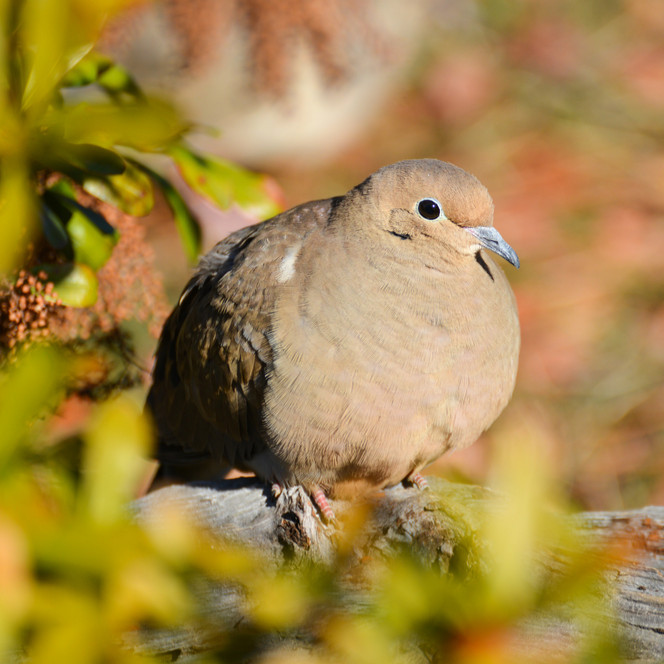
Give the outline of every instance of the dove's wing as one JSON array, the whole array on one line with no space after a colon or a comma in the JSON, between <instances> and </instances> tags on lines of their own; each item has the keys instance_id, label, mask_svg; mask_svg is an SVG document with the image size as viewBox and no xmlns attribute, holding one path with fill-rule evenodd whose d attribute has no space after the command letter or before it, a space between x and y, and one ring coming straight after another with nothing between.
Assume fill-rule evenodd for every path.
<instances>
[{"instance_id":1,"label":"dove's wing","mask_svg":"<svg viewBox=\"0 0 664 664\"><path fill-rule=\"evenodd\" d=\"M301 246L312 231L326 224L333 200L311 202L294 208L260 224L237 231L222 241L202 259L195 274L186 286L178 304L166 322L158 346L152 386L146 403L155 421L158 437L158 459L169 466L199 462L211 457L239 468L247 468L247 461L265 448L261 420L261 410L266 378L273 356L268 334L274 306L288 261L289 248Z\"/></svg>"}]
</instances>

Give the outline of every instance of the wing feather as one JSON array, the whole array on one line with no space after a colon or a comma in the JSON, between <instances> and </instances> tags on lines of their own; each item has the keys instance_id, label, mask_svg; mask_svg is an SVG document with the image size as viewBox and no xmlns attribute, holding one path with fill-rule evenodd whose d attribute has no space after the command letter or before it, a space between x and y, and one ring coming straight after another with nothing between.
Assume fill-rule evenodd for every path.
<instances>
[{"instance_id":1,"label":"wing feather","mask_svg":"<svg viewBox=\"0 0 664 664\"><path fill-rule=\"evenodd\" d=\"M273 354L268 335L272 313L280 289L279 268L287 249L305 242L308 234L327 223L331 200L311 203L293 209L263 223L237 231L219 243L201 261L164 326L157 350L153 381L146 403L156 423L158 439L157 459L169 465L198 463L207 456L246 469L252 457L266 447L260 419L263 393Z\"/></svg>"}]
</instances>

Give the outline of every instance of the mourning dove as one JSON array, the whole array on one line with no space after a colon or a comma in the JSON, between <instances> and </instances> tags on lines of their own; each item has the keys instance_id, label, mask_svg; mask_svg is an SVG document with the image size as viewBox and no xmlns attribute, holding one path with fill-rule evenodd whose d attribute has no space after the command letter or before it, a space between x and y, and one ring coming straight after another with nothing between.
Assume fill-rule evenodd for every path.
<instances>
[{"instance_id":1,"label":"mourning dove","mask_svg":"<svg viewBox=\"0 0 664 664\"><path fill-rule=\"evenodd\" d=\"M183 479L210 476L227 466L252 471L260 478L283 488L301 484L328 518L332 516L326 497L349 497L409 480L421 484L420 471L446 451L469 446L493 423L511 397L516 377L520 338L516 301L504 273L485 250L492 251L519 268L518 256L493 227L493 202L486 188L473 176L450 163L427 159L402 161L381 169L343 196L302 204L262 223L234 232L203 257L164 327L158 347L152 385L147 402L156 424L161 475Z\"/></svg>"}]
</instances>

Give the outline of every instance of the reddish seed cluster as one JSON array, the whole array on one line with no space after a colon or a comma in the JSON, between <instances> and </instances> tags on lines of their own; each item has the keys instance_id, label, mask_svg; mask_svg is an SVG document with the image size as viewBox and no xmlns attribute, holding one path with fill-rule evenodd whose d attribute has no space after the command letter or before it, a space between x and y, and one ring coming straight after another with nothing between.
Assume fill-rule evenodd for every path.
<instances>
[{"instance_id":1,"label":"reddish seed cluster","mask_svg":"<svg viewBox=\"0 0 664 664\"><path fill-rule=\"evenodd\" d=\"M49 332L49 322L54 315L62 309L62 305L53 293L53 284L46 281L47 277L43 272L35 275L21 269L14 284L9 283L0 287L0 357L16 348L19 344L47 336Z\"/></svg>"},{"instance_id":2,"label":"reddish seed cluster","mask_svg":"<svg viewBox=\"0 0 664 664\"><path fill-rule=\"evenodd\" d=\"M125 320L137 319L146 323L151 334L156 337L168 312L168 307L161 280L154 268L154 252L146 242L144 229L140 221L89 195L77 189L78 201L102 214L119 233L120 238L105 266L97 272L99 286L97 302L90 308L77 308L66 306L57 299L55 285L47 282L45 273L35 275L25 269L19 272L14 282L0 283L0 361L13 358L19 347L39 339L49 339L77 345L81 341L90 341L86 348L95 350L98 362L95 370L87 372L72 389L90 395L101 395L115 386L135 383L142 373L136 370L131 339L120 327ZM31 249L28 266L62 261L45 242ZM57 175L44 181L46 186Z\"/></svg>"}]
</instances>

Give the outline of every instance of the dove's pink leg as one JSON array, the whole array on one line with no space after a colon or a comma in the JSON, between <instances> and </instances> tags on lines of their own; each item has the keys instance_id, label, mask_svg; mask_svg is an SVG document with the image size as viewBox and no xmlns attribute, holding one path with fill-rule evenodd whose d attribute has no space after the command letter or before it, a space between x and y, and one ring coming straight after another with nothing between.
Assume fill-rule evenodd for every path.
<instances>
[{"instance_id":1,"label":"dove's pink leg","mask_svg":"<svg viewBox=\"0 0 664 664\"><path fill-rule=\"evenodd\" d=\"M336 520L333 510L330 507L325 494L321 489L318 489L312 493L313 500L319 509L326 522L331 523Z\"/></svg>"},{"instance_id":2,"label":"dove's pink leg","mask_svg":"<svg viewBox=\"0 0 664 664\"><path fill-rule=\"evenodd\" d=\"M429 487L427 480L419 473L413 473L407 477L407 481L411 483L421 490L428 489Z\"/></svg>"},{"instance_id":3,"label":"dove's pink leg","mask_svg":"<svg viewBox=\"0 0 664 664\"><path fill-rule=\"evenodd\" d=\"M336 518L333 511L330 507L324 492L320 489L318 489L310 495L315 505L317 506L325 521L329 523L336 521ZM277 482L271 483L271 493L276 500L283 493L283 486Z\"/></svg>"}]
</instances>

